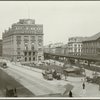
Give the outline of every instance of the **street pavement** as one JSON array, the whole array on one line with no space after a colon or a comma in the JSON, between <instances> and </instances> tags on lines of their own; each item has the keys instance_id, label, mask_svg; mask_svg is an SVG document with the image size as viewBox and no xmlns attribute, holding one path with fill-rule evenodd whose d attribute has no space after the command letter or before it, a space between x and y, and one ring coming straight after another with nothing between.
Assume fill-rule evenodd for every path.
<instances>
[{"instance_id":1,"label":"street pavement","mask_svg":"<svg viewBox=\"0 0 100 100\"><path fill-rule=\"evenodd\" d=\"M52 94L59 93L58 88L55 86L50 84L45 80L43 79L42 74L43 73L37 73L35 70L33 73L33 70L29 70L22 67L19 67L13 64L13 65L10 63L8 63L8 66L11 66L6 70L5 70L8 74L12 76L24 86L37 96L49 94Z\"/></svg>"},{"instance_id":2,"label":"street pavement","mask_svg":"<svg viewBox=\"0 0 100 100\"><path fill-rule=\"evenodd\" d=\"M19 97L24 97L22 96L27 97L31 96L30 97L35 95L33 94L27 89L22 85L20 84L10 76L1 69L0 70L0 97L5 97L6 91L5 93L6 88L10 88L9 87L13 89L15 89L16 87L17 93L18 98Z\"/></svg>"},{"instance_id":3,"label":"street pavement","mask_svg":"<svg viewBox=\"0 0 100 100\"><path fill-rule=\"evenodd\" d=\"M42 76L41 72L43 71L41 70L36 68L32 68L25 66L21 66L21 65L16 63L16 64L8 62L8 65L11 66L7 69L9 70L6 70L7 73L12 76L17 80L24 86L28 89L33 93L34 93L39 96L39 94L42 95L52 93L57 93L62 92L59 89L59 87L61 87L69 83L70 85L71 83L74 87L72 91L74 97L80 97L78 98L83 97L83 98L86 97L100 97L100 95L99 86L97 84L93 84L91 83L85 82L85 89L82 88L82 85L84 77L67 77L67 80L65 81L63 76L62 80L55 80L55 79L52 81L45 80ZM86 75L92 77L92 72L88 70L86 70Z\"/></svg>"}]
</instances>

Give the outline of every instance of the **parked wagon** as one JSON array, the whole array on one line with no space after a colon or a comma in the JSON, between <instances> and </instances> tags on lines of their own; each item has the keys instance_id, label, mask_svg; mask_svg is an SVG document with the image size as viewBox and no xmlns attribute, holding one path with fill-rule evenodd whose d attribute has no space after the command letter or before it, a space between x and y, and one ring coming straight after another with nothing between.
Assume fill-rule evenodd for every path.
<instances>
[{"instance_id":1,"label":"parked wagon","mask_svg":"<svg viewBox=\"0 0 100 100\"><path fill-rule=\"evenodd\" d=\"M56 69L52 74L53 74L53 78L57 79L58 80L62 79L61 78L61 73L57 72L56 73Z\"/></svg>"},{"instance_id":2,"label":"parked wagon","mask_svg":"<svg viewBox=\"0 0 100 100\"><path fill-rule=\"evenodd\" d=\"M7 68L8 67L6 62L0 62L0 66L3 68Z\"/></svg>"},{"instance_id":3,"label":"parked wagon","mask_svg":"<svg viewBox=\"0 0 100 100\"><path fill-rule=\"evenodd\" d=\"M51 70L47 70L43 72L42 73L43 77L48 80L53 80L52 70L51 72Z\"/></svg>"}]
</instances>

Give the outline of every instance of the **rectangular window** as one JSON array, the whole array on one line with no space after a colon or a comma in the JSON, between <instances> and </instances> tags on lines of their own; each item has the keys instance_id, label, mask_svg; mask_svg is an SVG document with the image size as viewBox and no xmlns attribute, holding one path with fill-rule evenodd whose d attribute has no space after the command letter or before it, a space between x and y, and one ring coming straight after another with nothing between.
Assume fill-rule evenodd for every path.
<instances>
[{"instance_id":1,"label":"rectangular window","mask_svg":"<svg viewBox=\"0 0 100 100\"><path fill-rule=\"evenodd\" d=\"M21 41L17 41L17 45L18 47L21 43Z\"/></svg>"},{"instance_id":2,"label":"rectangular window","mask_svg":"<svg viewBox=\"0 0 100 100\"><path fill-rule=\"evenodd\" d=\"M18 41L21 41L21 36L16 36L16 40Z\"/></svg>"},{"instance_id":3,"label":"rectangular window","mask_svg":"<svg viewBox=\"0 0 100 100\"><path fill-rule=\"evenodd\" d=\"M33 61L35 61L35 57L33 57Z\"/></svg>"},{"instance_id":4,"label":"rectangular window","mask_svg":"<svg viewBox=\"0 0 100 100\"><path fill-rule=\"evenodd\" d=\"M17 50L20 51L22 49L18 47Z\"/></svg>"},{"instance_id":5,"label":"rectangular window","mask_svg":"<svg viewBox=\"0 0 100 100\"><path fill-rule=\"evenodd\" d=\"M34 50L34 44L31 45L31 50Z\"/></svg>"},{"instance_id":6,"label":"rectangular window","mask_svg":"<svg viewBox=\"0 0 100 100\"><path fill-rule=\"evenodd\" d=\"M35 54L35 52L33 52L33 57Z\"/></svg>"},{"instance_id":7,"label":"rectangular window","mask_svg":"<svg viewBox=\"0 0 100 100\"><path fill-rule=\"evenodd\" d=\"M98 49L99 54L100 53L100 49ZM97 50L96 51L97 53Z\"/></svg>"},{"instance_id":8,"label":"rectangular window","mask_svg":"<svg viewBox=\"0 0 100 100\"><path fill-rule=\"evenodd\" d=\"M21 36L16 36L17 45L20 45L21 43Z\"/></svg>"},{"instance_id":9,"label":"rectangular window","mask_svg":"<svg viewBox=\"0 0 100 100\"><path fill-rule=\"evenodd\" d=\"M35 36L31 36L31 40L34 44L35 40Z\"/></svg>"},{"instance_id":10,"label":"rectangular window","mask_svg":"<svg viewBox=\"0 0 100 100\"><path fill-rule=\"evenodd\" d=\"M24 52L24 55L27 56L27 52Z\"/></svg>"},{"instance_id":11,"label":"rectangular window","mask_svg":"<svg viewBox=\"0 0 100 100\"><path fill-rule=\"evenodd\" d=\"M41 60L41 56L38 56L38 60Z\"/></svg>"},{"instance_id":12,"label":"rectangular window","mask_svg":"<svg viewBox=\"0 0 100 100\"><path fill-rule=\"evenodd\" d=\"M31 56L31 52L29 52L29 56Z\"/></svg>"},{"instance_id":13,"label":"rectangular window","mask_svg":"<svg viewBox=\"0 0 100 100\"><path fill-rule=\"evenodd\" d=\"M19 56L17 56L17 60L20 59L22 58Z\"/></svg>"},{"instance_id":14,"label":"rectangular window","mask_svg":"<svg viewBox=\"0 0 100 100\"><path fill-rule=\"evenodd\" d=\"M25 57L25 61L27 61L27 57Z\"/></svg>"},{"instance_id":15,"label":"rectangular window","mask_svg":"<svg viewBox=\"0 0 100 100\"><path fill-rule=\"evenodd\" d=\"M42 48L38 48L38 51L41 52L42 50Z\"/></svg>"},{"instance_id":16,"label":"rectangular window","mask_svg":"<svg viewBox=\"0 0 100 100\"><path fill-rule=\"evenodd\" d=\"M17 52L17 55L20 55L20 52Z\"/></svg>"},{"instance_id":17,"label":"rectangular window","mask_svg":"<svg viewBox=\"0 0 100 100\"><path fill-rule=\"evenodd\" d=\"M77 47L76 43L74 46Z\"/></svg>"},{"instance_id":18,"label":"rectangular window","mask_svg":"<svg viewBox=\"0 0 100 100\"><path fill-rule=\"evenodd\" d=\"M31 57L29 57L29 61L31 61Z\"/></svg>"},{"instance_id":19,"label":"rectangular window","mask_svg":"<svg viewBox=\"0 0 100 100\"><path fill-rule=\"evenodd\" d=\"M38 42L42 42L42 36L38 36Z\"/></svg>"},{"instance_id":20,"label":"rectangular window","mask_svg":"<svg viewBox=\"0 0 100 100\"><path fill-rule=\"evenodd\" d=\"M28 50L28 45L25 45L25 50Z\"/></svg>"},{"instance_id":21,"label":"rectangular window","mask_svg":"<svg viewBox=\"0 0 100 100\"><path fill-rule=\"evenodd\" d=\"M77 52L77 49L74 49L75 52Z\"/></svg>"},{"instance_id":22,"label":"rectangular window","mask_svg":"<svg viewBox=\"0 0 100 100\"><path fill-rule=\"evenodd\" d=\"M24 41L27 42L29 41L29 36L24 36Z\"/></svg>"}]
</instances>

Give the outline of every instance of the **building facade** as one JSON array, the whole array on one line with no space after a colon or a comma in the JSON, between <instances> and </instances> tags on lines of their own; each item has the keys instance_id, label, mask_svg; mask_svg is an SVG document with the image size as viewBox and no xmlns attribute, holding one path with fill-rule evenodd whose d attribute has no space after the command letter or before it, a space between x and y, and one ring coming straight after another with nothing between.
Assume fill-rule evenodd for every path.
<instances>
[{"instance_id":1,"label":"building facade","mask_svg":"<svg viewBox=\"0 0 100 100\"><path fill-rule=\"evenodd\" d=\"M3 56L11 60L15 61L20 60L22 62L35 62L35 61L37 62L43 60L43 25L37 24L35 24L35 20L31 19L20 19L19 22L13 24L11 28L3 33Z\"/></svg>"},{"instance_id":2,"label":"building facade","mask_svg":"<svg viewBox=\"0 0 100 100\"><path fill-rule=\"evenodd\" d=\"M52 53L64 55L68 55L68 44L58 43L53 43L55 44L50 44L46 46L44 46L44 52L47 53Z\"/></svg>"},{"instance_id":3,"label":"building facade","mask_svg":"<svg viewBox=\"0 0 100 100\"><path fill-rule=\"evenodd\" d=\"M44 46L44 52L47 53L55 53L55 48L53 44L49 44L49 45Z\"/></svg>"},{"instance_id":4,"label":"building facade","mask_svg":"<svg viewBox=\"0 0 100 100\"><path fill-rule=\"evenodd\" d=\"M2 56L2 40L0 40L0 56Z\"/></svg>"},{"instance_id":5,"label":"building facade","mask_svg":"<svg viewBox=\"0 0 100 100\"><path fill-rule=\"evenodd\" d=\"M81 43L83 43L82 54L82 55L89 56L100 56L100 32L92 36L87 38L86 40Z\"/></svg>"},{"instance_id":6,"label":"building facade","mask_svg":"<svg viewBox=\"0 0 100 100\"><path fill-rule=\"evenodd\" d=\"M84 37L72 37L68 39L68 54L73 55L81 55L82 51L82 44L83 46L82 41L86 38Z\"/></svg>"},{"instance_id":7,"label":"building facade","mask_svg":"<svg viewBox=\"0 0 100 100\"><path fill-rule=\"evenodd\" d=\"M67 55L68 55L68 48L67 44L64 44L55 48L56 50L55 49L56 54Z\"/></svg>"},{"instance_id":8,"label":"building facade","mask_svg":"<svg viewBox=\"0 0 100 100\"><path fill-rule=\"evenodd\" d=\"M55 44L51 44L44 46L44 52L49 53L57 53L61 52L62 49L61 48L63 44L64 43L53 43Z\"/></svg>"},{"instance_id":9,"label":"building facade","mask_svg":"<svg viewBox=\"0 0 100 100\"><path fill-rule=\"evenodd\" d=\"M68 44L66 44L63 46L64 50L64 55L68 55L69 53L69 51Z\"/></svg>"}]
</instances>

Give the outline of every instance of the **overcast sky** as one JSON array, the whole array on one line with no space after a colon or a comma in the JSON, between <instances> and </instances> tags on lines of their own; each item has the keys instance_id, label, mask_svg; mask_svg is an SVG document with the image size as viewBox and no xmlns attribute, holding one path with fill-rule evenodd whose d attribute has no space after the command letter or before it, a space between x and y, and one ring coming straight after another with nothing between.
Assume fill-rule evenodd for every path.
<instances>
[{"instance_id":1,"label":"overcast sky","mask_svg":"<svg viewBox=\"0 0 100 100\"><path fill-rule=\"evenodd\" d=\"M90 36L100 32L100 1L0 1L0 39L2 36L2 32L9 27L14 23L18 22L19 19L28 18L35 19L36 23L39 24L43 24L44 30L44 45L51 43L61 42L66 43L67 43L69 37L78 36Z\"/></svg>"}]
</instances>

